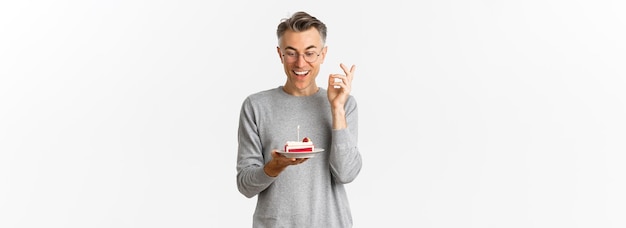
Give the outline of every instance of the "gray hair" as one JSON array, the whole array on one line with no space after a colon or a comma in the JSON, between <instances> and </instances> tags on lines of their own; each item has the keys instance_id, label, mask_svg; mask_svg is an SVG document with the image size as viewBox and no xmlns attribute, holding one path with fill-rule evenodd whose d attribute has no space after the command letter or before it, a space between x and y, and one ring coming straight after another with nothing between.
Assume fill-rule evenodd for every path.
<instances>
[{"instance_id":1,"label":"gray hair","mask_svg":"<svg viewBox=\"0 0 626 228\"><path fill-rule=\"evenodd\" d=\"M282 37L287 30L291 30L295 32L300 32L305 31L313 27L317 29L321 37L323 44L326 41L327 29L326 25L321 21L307 13L302 11L300 11L293 14L290 18L286 18L282 19L277 28L277 35L279 42Z\"/></svg>"}]
</instances>

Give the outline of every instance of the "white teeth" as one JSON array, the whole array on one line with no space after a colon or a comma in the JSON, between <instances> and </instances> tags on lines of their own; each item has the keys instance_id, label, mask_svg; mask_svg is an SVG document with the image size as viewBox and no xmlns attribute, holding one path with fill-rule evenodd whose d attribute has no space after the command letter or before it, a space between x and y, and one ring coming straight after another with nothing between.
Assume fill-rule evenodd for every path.
<instances>
[{"instance_id":1,"label":"white teeth","mask_svg":"<svg viewBox=\"0 0 626 228\"><path fill-rule=\"evenodd\" d=\"M310 71L299 71L301 72L293 71L297 74L300 75L304 75L308 73Z\"/></svg>"}]
</instances>

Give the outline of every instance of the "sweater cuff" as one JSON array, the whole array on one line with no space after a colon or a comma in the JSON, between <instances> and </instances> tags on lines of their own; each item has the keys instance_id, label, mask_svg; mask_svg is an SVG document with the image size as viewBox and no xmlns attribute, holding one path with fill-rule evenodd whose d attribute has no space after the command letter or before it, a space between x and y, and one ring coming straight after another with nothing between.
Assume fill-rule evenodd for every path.
<instances>
[{"instance_id":1,"label":"sweater cuff","mask_svg":"<svg viewBox=\"0 0 626 228\"><path fill-rule=\"evenodd\" d=\"M260 167L259 171L255 173L255 180L259 180L262 183L270 183L274 181L277 177L273 177L268 175L264 170L264 167Z\"/></svg>"}]
</instances>

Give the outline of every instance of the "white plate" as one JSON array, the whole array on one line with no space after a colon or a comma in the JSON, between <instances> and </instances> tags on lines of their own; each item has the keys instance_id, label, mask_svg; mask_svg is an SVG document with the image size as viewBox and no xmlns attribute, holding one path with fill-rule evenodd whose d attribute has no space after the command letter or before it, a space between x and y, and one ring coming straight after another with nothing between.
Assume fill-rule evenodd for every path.
<instances>
[{"instance_id":1,"label":"white plate","mask_svg":"<svg viewBox=\"0 0 626 228\"><path fill-rule=\"evenodd\" d=\"M320 148L316 148L311 152L294 152L276 151L279 153L289 158L311 158L315 156L317 154L325 150Z\"/></svg>"}]
</instances>

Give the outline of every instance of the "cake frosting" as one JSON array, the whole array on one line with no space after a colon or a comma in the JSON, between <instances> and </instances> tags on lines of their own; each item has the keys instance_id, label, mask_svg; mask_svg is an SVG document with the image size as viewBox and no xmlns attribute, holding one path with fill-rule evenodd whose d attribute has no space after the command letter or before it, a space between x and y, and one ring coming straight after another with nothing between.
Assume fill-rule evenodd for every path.
<instances>
[{"instance_id":1,"label":"cake frosting","mask_svg":"<svg viewBox=\"0 0 626 228\"><path fill-rule=\"evenodd\" d=\"M287 152L312 152L314 149L314 145L312 141L307 137L306 137L301 141L287 141L285 145L284 146L284 151Z\"/></svg>"}]
</instances>

